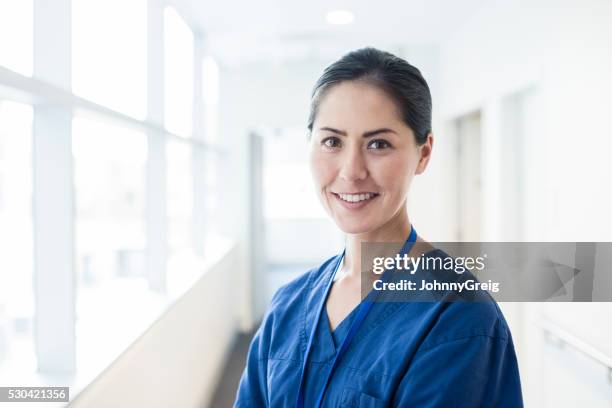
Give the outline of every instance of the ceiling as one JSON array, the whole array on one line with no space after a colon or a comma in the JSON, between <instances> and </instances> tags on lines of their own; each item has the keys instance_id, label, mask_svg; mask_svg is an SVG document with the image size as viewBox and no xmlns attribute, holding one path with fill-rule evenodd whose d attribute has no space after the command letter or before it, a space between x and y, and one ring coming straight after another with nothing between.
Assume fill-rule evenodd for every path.
<instances>
[{"instance_id":1,"label":"ceiling","mask_svg":"<svg viewBox=\"0 0 612 408\"><path fill-rule=\"evenodd\" d=\"M262 0L251 1L171 0L179 11L192 25L197 26L204 35L209 51L225 64L232 64L269 59L277 61L334 58L341 52L361 46L370 45L394 49L417 45L434 45L443 42L488 0L406 0L402 1L382 0L327 1L323 0L299 1ZM354 22L348 25L336 26L328 24L325 19L326 12L338 9L350 10L355 16Z\"/></svg>"}]
</instances>

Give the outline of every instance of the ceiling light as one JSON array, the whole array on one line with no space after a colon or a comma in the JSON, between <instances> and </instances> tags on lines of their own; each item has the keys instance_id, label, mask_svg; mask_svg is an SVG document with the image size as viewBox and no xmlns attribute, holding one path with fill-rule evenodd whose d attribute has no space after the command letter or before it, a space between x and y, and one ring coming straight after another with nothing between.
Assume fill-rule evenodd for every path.
<instances>
[{"instance_id":1,"label":"ceiling light","mask_svg":"<svg viewBox=\"0 0 612 408\"><path fill-rule=\"evenodd\" d=\"M354 16L352 12L345 10L336 10L326 13L326 19L330 24L339 25L349 24L354 21Z\"/></svg>"}]
</instances>

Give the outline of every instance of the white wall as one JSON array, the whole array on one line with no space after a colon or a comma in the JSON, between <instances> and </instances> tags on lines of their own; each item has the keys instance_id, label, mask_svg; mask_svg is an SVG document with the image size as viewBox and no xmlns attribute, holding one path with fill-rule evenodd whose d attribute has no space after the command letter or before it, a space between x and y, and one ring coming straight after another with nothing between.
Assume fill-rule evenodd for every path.
<instances>
[{"instance_id":1,"label":"white wall","mask_svg":"<svg viewBox=\"0 0 612 408\"><path fill-rule=\"evenodd\" d=\"M498 109L501 98L533 86L543 100L537 117L542 126L540 137L545 143L543 156L533 159L547 161L546 185L540 186L541 198L552 205L547 215L546 235L534 239L570 240L609 240L611 235L609 227L612 223L612 194L609 189L602 188L612 175L612 163L606 157L612 146L612 116L608 115L612 102L612 81L608 78L612 68L612 3L604 0L575 1L555 1L551 0L523 1L489 2L457 31L443 47L441 54L441 108L443 121L477 107L490 112ZM486 138L493 139L501 132L493 123ZM489 152L492 157L501 152Z\"/></svg>"},{"instance_id":2,"label":"white wall","mask_svg":"<svg viewBox=\"0 0 612 408\"><path fill-rule=\"evenodd\" d=\"M88 387L80 393L69 406L74 407L195 407L208 406L216 387L228 353L232 346L237 327L234 293L232 279L237 270L237 250L233 245L198 281L195 285L171 306L161 317Z\"/></svg>"},{"instance_id":3,"label":"white wall","mask_svg":"<svg viewBox=\"0 0 612 408\"><path fill-rule=\"evenodd\" d=\"M503 191L504 187L501 165L504 149L512 142L502 138L512 137L505 131L504 101L517 92L529 94L528 131L524 132L523 170L527 176L524 186L522 239L528 241L609 241L612 237L612 190L612 162L608 157L612 147L612 78L612 3L604 0L570 1L543 0L529 1L489 1L442 46L440 56L440 100L441 120L446 123L471 110L480 109L483 117L483 188L485 196L483 240L505 240ZM606 353L612 354L611 304L504 304L515 337L524 385L526 406L572 406L579 401L585 406L609 406L612 402L612 387L606 383L605 369L568 347L558 349L543 342L543 332L538 323L543 320L556 324ZM451 212L452 199L447 205ZM452 161L451 151L447 160Z\"/></svg>"}]
</instances>

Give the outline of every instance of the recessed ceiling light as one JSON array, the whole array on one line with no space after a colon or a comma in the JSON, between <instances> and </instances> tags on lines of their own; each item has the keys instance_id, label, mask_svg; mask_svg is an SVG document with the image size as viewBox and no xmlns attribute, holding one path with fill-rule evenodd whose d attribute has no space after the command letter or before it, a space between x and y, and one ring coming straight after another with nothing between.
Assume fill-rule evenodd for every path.
<instances>
[{"instance_id":1,"label":"recessed ceiling light","mask_svg":"<svg viewBox=\"0 0 612 408\"><path fill-rule=\"evenodd\" d=\"M347 10L334 10L326 13L326 19L330 24L339 25L350 24L354 19L353 13Z\"/></svg>"}]
</instances>

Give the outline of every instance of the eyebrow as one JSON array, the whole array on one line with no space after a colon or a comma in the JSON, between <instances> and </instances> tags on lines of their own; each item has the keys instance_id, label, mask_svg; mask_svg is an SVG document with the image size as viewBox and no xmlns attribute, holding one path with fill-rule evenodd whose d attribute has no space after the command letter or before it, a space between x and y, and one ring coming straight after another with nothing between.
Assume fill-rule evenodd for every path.
<instances>
[{"instance_id":1,"label":"eyebrow","mask_svg":"<svg viewBox=\"0 0 612 408\"><path fill-rule=\"evenodd\" d=\"M397 134L394 130L387 128L381 128L373 130L365 132L361 135L365 138L367 138L375 136L379 134L386 133L392 133ZM347 136L347 132L342 130L335 129L330 127L323 127L318 130L327 131L329 131L343 136Z\"/></svg>"}]
</instances>

